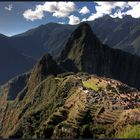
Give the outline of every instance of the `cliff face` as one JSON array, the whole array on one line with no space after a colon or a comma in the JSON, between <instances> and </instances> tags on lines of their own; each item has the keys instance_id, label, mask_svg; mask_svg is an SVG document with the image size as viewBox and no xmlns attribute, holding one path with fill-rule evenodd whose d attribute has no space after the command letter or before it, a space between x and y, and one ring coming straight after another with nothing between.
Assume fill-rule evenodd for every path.
<instances>
[{"instance_id":1,"label":"cliff face","mask_svg":"<svg viewBox=\"0 0 140 140\"><path fill-rule=\"evenodd\" d=\"M68 41L60 56L60 61L64 61L62 62L65 63L65 67L69 68L68 67L67 61L71 61L76 68L75 69L77 68L77 71L85 71L83 72L98 74L98 75L112 78L117 79L131 86L133 86L137 88L140 88L140 83L139 81L140 75L139 76L140 71L140 58L136 56L130 54L117 49L113 49L108 47L108 46L102 44L94 34L92 30L88 24L86 23L81 23L81 25L73 32Z\"/></svg>"},{"instance_id":2,"label":"cliff face","mask_svg":"<svg viewBox=\"0 0 140 140\"><path fill-rule=\"evenodd\" d=\"M83 70L89 73L94 73L99 75L102 76L108 77L119 80L131 86L133 86L137 88L140 88L140 84L138 79L140 78L139 71L140 73L140 58L136 56L131 55L127 53L125 53L119 50L115 50L111 49L104 45L103 46L102 48L97 48L97 51L89 52L93 55L91 56L90 56L87 54L83 55Z\"/></svg>"},{"instance_id":3,"label":"cliff face","mask_svg":"<svg viewBox=\"0 0 140 140\"><path fill-rule=\"evenodd\" d=\"M44 55L37 63L31 72L32 73L25 74L11 81L14 81L9 86L5 85L0 88L0 137L7 138L82 138L95 138L118 137L117 133L119 134L125 126L131 123L132 127L140 123L139 117L140 111L139 112L140 100L140 92L137 90L122 83L121 81L123 81L128 84L140 88L139 84L140 58L118 50L112 49L100 42L87 23L82 23L71 35L66 45L59 58L56 60L48 54ZM118 81L106 77L109 77L121 80Z\"/></svg>"}]
</instances>

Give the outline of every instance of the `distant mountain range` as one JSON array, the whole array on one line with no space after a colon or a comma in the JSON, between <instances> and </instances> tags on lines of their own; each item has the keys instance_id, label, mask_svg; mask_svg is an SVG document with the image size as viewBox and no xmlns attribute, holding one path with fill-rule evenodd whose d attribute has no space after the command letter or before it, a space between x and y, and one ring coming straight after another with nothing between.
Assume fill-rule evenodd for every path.
<instances>
[{"instance_id":1,"label":"distant mountain range","mask_svg":"<svg viewBox=\"0 0 140 140\"><path fill-rule=\"evenodd\" d=\"M9 38L5 36L1 35L0 36L0 85L6 82L10 79L24 72L29 71L29 69L31 69L36 61L33 57L31 57L21 54L23 53L18 52L18 50L13 47L9 41Z\"/></svg>"},{"instance_id":2,"label":"distant mountain range","mask_svg":"<svg viewBox=\"0 0 140 140\"><path fill-rule=\"evenodd\" d=\"M139 131L135 132L140 129L140 120L139 118L140 112L139 108L140 104L140 92L132 87L140 88L140 59L139 57L120 50L111 48L103 44L93 32L92 29L88 23L81 23L71 34L68 38L63 49L58 57L54 57L47 53L40 58L32 70L11 80L6 84L0 87L0 137L5 138L113 138L128 138L132 137L138 138ZM126 130L130 130L134 130L128 134Z\"/></svg>"},{"instance_id":3,"label":"distant mountain range","mask_svg":"<svg viewBox=\"0 0 140 140\"><path fill-rule=\"evenodd\" d=\"M72 32L79 25L65 25L54 23L49 23L45 25L42 25L34 29L32 29L24 33L15 36L9 37L3 36L5 35L0 35L0 50L3 46L5 50L6 51L2 50L0 52L0 56L4 55L6 57L1 58L2 63L1 61L0 66L5 70L0 70L0 77L2 77L0 82L3 83L5 82L16 75L30 69L33 65L37 59L47 52L48 53L49 53L53 56L59 56L66 43L68 38ZM96 19L96 20L88 22L91 26L91 27L99 39L104 43L113 48L117 48L130 53L140 56L140 18L136 19L131 17L132 16L126 16L122 19L116 18L112 18L109 16L104 16L104 17ZM10 53L14 53L13 58L11 55L9 63L6 60L7 56L5 52ZM14 58L17 54L19 55L15 58L21 58L15 60ZM10 75L8 70L10 70L11 74ZM29 60L27 61L25 63L25 60ZM20 63L19 65L19 61L20 59ZM11 67L13 66L14 68Z\"/></svg>"}]
</instances>

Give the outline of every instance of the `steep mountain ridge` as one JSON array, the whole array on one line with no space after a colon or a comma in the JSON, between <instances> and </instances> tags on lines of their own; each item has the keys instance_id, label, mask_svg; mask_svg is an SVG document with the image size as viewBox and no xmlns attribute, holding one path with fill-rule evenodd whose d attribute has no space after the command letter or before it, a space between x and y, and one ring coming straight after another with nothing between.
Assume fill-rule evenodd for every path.
<instances>
[{"instance_id":1,"label":"steep mountain ridge","mask_svg":"<svg viewBox=\"0 0 140 140\"><path fill-rule=\"evenodd\" d=\"M63 72L62 70L57 64L50 54L47 54L43 56L37 63L33 69L29 78L28 87L28 89L32 90L32 89L36 87L36 85L37 85L47 77L47 75L52 74L52 75L56 75Z\"/></svg>"},{"instance_id":2,"label":"steep mountain ridge","mask_svg":"<svg viewBox=\"0 0 140 140\"><path fill-rule=\"evenodd\" d=\"M0 102L1 106L0 111L0 136L4 138L99 138L120 137L123 135L122 130L130 126L134 129L139 126L140 121L138 117L140 113L139 109L140 103L140 92L137 90L119 81L108 78L107 77L113 77L117 79L126 80L131 85L140 86L135 81L131 81L135 76L138 78L140 58L116 49L112 49L105 45L103 45L92 31L91 27L86 23L81 23L77 29L70 36L66 45L59 58L55 59L49 54L44 55L36 64L31 72L13 80L9 86L3 85L0 89L0 96L1 94ZM8 91L14 91L14 85L21 87L15 90L15 94ZM128 72L130 66L135 68L130 73ZM21 80L24 80L23 85L19 84ZM11 98L7 98L9 94Z\"/></svg>"},{"instance_id":3,"label":"steep mountain ridge","mask_svg":"<svg viewBox=\"0 0 140 140\"><path fill-rule=\"evenodd\" d=\"M27 56L31 56L35 58L38 58L44 54L45 54L44 51L46 51L52 55L54 56L59 55L59 54L63 48L65 43L69 36L72 32L78 25L65 25L54 23L47 23L49 24L42 25L36 28L30 30L24 33L10 37L9 36L9 41L12 46L13 46L19 51L27 55ZM140 20L139 18L135 19L130 16L125 16L121 19L117 18L112 18L109 16L105 16L86 23L89 23L99 39L104 43L113 48L117 48L121 49L130 53L139 55L139 42L135 41L135 39L139 38L139 26ZM21 46L22 44L22 47L18 47ZM33 49L34 46L34 51Z\"/></svg>"},{"instance_id":4,"label":"steep mountain ridge","mask_svg":"<svg viewBox=\"0 0 140 140\"><path fill-rule=\"evenodd\" d=\"M140 20L138 17L137 19L130 17L132 16L126 15L128 16L124 16L122 19L116 18L112 18L109 16L105 16L94 21L95 22L90 22L90 24L92 27L96 27L94 30L94 31L96 34L105 45L106 43L109 47L116 48L117 48L130 53L133 54L135 54L139 56L139 51L136 49L140 47L139 46L138 44L133 45L132 42L137 38L139 38L139 25ZM132 31L135 30L138 34L136 34Z\"/></svg>"},{"instance_id":5,"label":"steep mountain ridge","mask_svg":"<svg viewBox=\"0 0 140 140\"><path fill-rule=\"evenodd\" d=\"M60 57L60 61L64 61L62 62L69 60L73 61L76 66L77 66L79 71L87 71L83 69L83 64L84 54L85 56L95 51L96 51L97 47L101 47L101 43L100 42L97 38L93 33L91 28L90 27L87 23L81 23L77 29L72 33L68 40L68 41L65 46L61 53ZM91 56L90 54L89 56Z\"/></svg>"},{"instance_id":6,"label":"steep mountain ridge","mask_svg":"<svg viewBox=\"0 0 140 140\"><path fill-rule=\"evenodd\" d=\"M54 23L47 23L49 24L39 26L39 27L30 30L24 33L11 37L7 37L3 35L0 35L0 47L4 47L7 48L6 51L0 50L0 55L5 57L1 58L1 63L4 70L1 72L0 70L1 78L0 85L17 75L29 70L35 63L35 61L39 59L42 56L47 53L49 53L53 56L59 56L59 55L63 49L67 42L67 40L72 32L79 25L65 25ZM88 22L91 26L91 27L97 36L103 43L108 45L110 47L114 48L118 48L122 50L139 56L140 52L139 46L140 42L139 31L139 27L140 19L135 19L130 16L125 16L121 19L117 18L112 18L109 16L104 16L104 17L96 19L93 21ZM7 58L5 54L9 52L13 52L14 53L10 58L12 64L9 64L9 60L7 63ZM18 59L15 60L14 56L18 56L15 58L17 58L21 61L22 65L19 64ZM13 68L14 64L14 60L16 64L17 62L16 69ZM25 61L31 62L31 64L27 65L26 66ZM19 70L21 66L25 66L23 70ZM8 68L9 69L14 72L10 74L9 73ZM70 65L74 68L76 66L74 66ZM70 61L66 63L71 63Z\"/></svg>"},{"instance_id":7,"label":"steep mountain ridge","mask_svg":"<svg viewBox=\"0 0 140 140\"><path fill-rule=\"evenodd\" d=\"M135 39L139 38L139 26L140 20L139 18L135 19L128 15L129 16L125 16L121 19L117 18L112 18L109 16L105 16L88 22L91 26L91 27L97 36L103 43L108 45L110 47L114 48L118 48L124 51L134 54L139 55L139 43L136 42L135 41ZM24 36L30 36L31 38L38 38L38 42L40 42L41 43L37 46L40 48L39 46L43 47L47 52L54 56L59 54L65 45L64 45L70 35L75 29L79 25L65 25L53 23L47 23L49 24L38 26L40 27L31 30L19 35L15 36L17 40L19 36L24 38ZM37 42L34 40L36 43L32 46L36 46ZM36 37L37 35L36 34L40 36ZM131 42L135 42L135 45L134 43ZM27 45L29 46L27 42ZM14 41L14 36L13 39Z\"/></svg>"},{"instance_id":8,"label":"steep mountain ridge","mask_svg":"<svg viewBox=\"0 0 140 140\"><path fill-rule=\"evenodd\" d=\"M121 81L131 86L138 88L140 88L139 80L138 79L140 78L139 74L140 70L140 58L137 56L121 51L121 50L109 48L107 45L103 45L93 33L91 27L86 23L81 23L79 26L72 34L69 38L60 56L60 61L65 69L69 69L69 63L65 63L68 61L71 62L77 71L83 71L89 73L93 73L102 76L113 78Z\"/></svg>"},{"instance_id":9,"label":"steep mountain ridge","mask_svg":"<svg viewBox=\"0 0 140 140\"><path fill-rule=\"evenodd\" d=\"M32 29L22 34L11 37L11 42L16 49L25 54L31 56L35 57L37 59L41 57L41 56L47 52L51 54L52 55L57 55L60 53L60 49L63 45L68 37L69 34L72 27L68 25L63 25L55 23L49 23L45 25L40 25L40 26L34 29ZM17 43L18 44L19 43L22 42L22 47L18 47ZM30 41L28 40L32 40L32 42Z\"/></svg>"}]
</instances>

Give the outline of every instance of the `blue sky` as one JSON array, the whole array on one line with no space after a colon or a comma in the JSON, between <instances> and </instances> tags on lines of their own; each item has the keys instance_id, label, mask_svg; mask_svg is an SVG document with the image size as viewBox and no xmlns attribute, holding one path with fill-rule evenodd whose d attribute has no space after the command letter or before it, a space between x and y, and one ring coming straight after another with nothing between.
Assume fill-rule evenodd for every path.
<instances>
[{"instance_id":1,"label":"blue sky","mask_svg":"<svg viewBox=\"0 0 140 140\"><path fill-rule=\"evenodd\" d=\"M42 24L45 24L51 22L55 22L63 24L72 24L72 25L80 23L81 21L85 21L94 20L101 17L105 15L108 15L114 18L116 17L123 18L124 15L130 15L135 18L139 18L140 16L140 2L0 2L0 33L10 36L17 34L38 26Z\"/></svg>"}]
</instances>

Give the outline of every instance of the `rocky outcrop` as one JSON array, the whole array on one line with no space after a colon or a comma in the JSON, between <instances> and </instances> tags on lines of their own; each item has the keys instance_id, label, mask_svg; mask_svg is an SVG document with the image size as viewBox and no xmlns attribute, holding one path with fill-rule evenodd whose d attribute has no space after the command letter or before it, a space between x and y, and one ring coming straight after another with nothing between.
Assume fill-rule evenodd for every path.
<instances>
[{"instance_id":1,"label":"rocky outcrop","mask_svg":"<svg viewBox=\"0 0 140 140\"><path fill-rule=\"evenodd\" d=\"M52 75L56 75L62 72L61 69L53 59L51 55L49 54L47 54L43 56L37 63L33 69L29 78L28 87L29 90L31 90L35 87L42 81L45 79L47 75L52 74Z\"/></svg>"}]
</instances>

